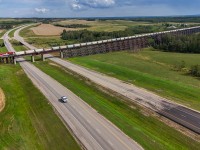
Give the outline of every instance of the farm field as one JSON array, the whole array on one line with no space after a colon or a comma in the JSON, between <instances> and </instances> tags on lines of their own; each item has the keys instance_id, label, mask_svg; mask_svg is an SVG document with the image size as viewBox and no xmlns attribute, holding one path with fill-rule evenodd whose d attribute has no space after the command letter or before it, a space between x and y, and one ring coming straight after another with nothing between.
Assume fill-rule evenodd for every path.
<instances>
[{"instance_id":1,"label":"farm field","mask_svg":"<svg viewBox=\"0 0 200 150\"><path fill-rule=\"evenodd\" d=\"M62 40L60 34L64 31L62 30L66 29L66 31L72 31L83 30L85 29L89 31L98 32L104 32L123 31L127 29L135 31L137 33L148 30L145 28L148 26L152 32L167 30L167 28L165 24L161 23L139 22L135 21L123 20L98 20L92 21L72 19L70 20L66 20L55 22L51 22L48 24L39 24L28 27L24 29L20 32L20 35L25 38L26 41L30 43L39 48L48 48L53 46L68 45L66 44L80 43L79 39ZM89 27L75 28L72 27L70 28L55 26L53 25L59 25L63 26L70 25L85 25ZM180 26L180 23L170 23L174 25ZM189 24L190 25L194 23ZM143 26L145 27L140 27ZM107 37L110 38L112 37Z\"/></svg>"},{"instance_id":2,"label":"farm field","mask_svg":"<svg viewBox=\"0 0 200 150\"><path fill-rule=\"evenodd\" d=\"M60 35L65 28L68 31L81 30L86 29L92 31L97 31L102 32L100 31L108 32L124 30L129 27L139 25L152 25L152 23L144 22L123 21L119 20L115 20L99 21L95 21L79 20L73 19L75 20L68 20L56 22L50 24L46 24L34 25L30 27L24 29L21 34L24 37L37 37L59 36L60 38ZM91 27L83 28L76 28L78 29L73 28L69 28L54 26L55 24L62 25L81 24L85 25L89 25Z\"/></svg>"},{"instance_id":3,"label":"farm field","mask_svg":"<svg viewBox=\"0 0 200 150\"><path fill-rule=\"evenodd\" d=\"M91 26L86 28L84 28L90 31L95 31L100 32L104 31L104 32L121 31L127 29L128 27L132 27L141 25L149 25L162 26L162 24L160 23L141 22L132 21L126 20L99 20L91 21L83 20L79 20L73 19L75 20L68 20L52 23L55 24L65 25L76 24L82 24Z\"/></svg>"},{"instance_id":4,"label":"farm field","mask_svg":"<svg viewBox=\"0 0 200 150\"><path fill-rule=\"evenodd\" d=\"M137 22L129 21L113 20L108 20L104 21L98 20L94 21L80 20L65 20L67 21L63 21L52 23L55 24L65 25L72 24L80 24L89 25L90 27L84 29L87 29L91 31L99 31L99 32L103 31L108 32L124 30L128 27L138 25L148 25L153 24L146 22Z\"/></svg>"},{"instance_id":5,"label":"farm field","mask_svg":"<svg viewBox=\"0 0 200 150\"><path fill-rule=\"evenodd\" d=\"M173 70L174 65L178 64L183 61L185 61L187 69L192 65L199 64L200 54L190 54L170 53L155 51L149 48L137 53L126 52L128 51L121 52L117 52L83 57L72 58L68 59L72 62L86 67L106 74L117 78L133 84L137 86L145 88L157 94L197 110L200 110L200 91L200 79L188 75L183 72L178 72Z\"/></svg>"},{"instance_id":6,"label":"farm field","mask_svg":"<svg viewBox=\"0 0 200 150\"><path fill-rule=\"evenodd\" d=\"M39 149L37 150L50 149L54 150L57 149L73 149L75 150L80 149L78 145L73 138L60 119L58 118L53 109L46 99L32 83L27 77L19 65L15 66L11 65L0 65L0 87L3 90L6 97L6 104L4 110L0 114L0 149Z\"/></svg>"},{"instance_id":7,"label":"farm field","mask_svg":"<svg viewBox=\"0 0 200 150\"><path fill-rule=\"evenodd\" d=\"M40 37L40 35L45 36L61 36L59 35L63 32L64 28L66 31L70 31L79 30L77 29L69 28L59 27L49 24L43 24L39 25L40 26L30 28L30 30L31 30L33 31L35 35L39 35Z\"/></svg>"},{"instance_id":8,"label":"farm field","mask_svg":"<svg viewBox=\"0 0 200 150\"><path fill-rule=\"evenodd\" d=\"M137 141L142 146L146 149L158 149L162 150L167 149L195 149L199 147L200 143L195 141L184 135L172 128L161 122L150 112L146 111L134 104L129 104L131 103L121 101L121 99L116 97L109 93L109 94L102 91L95 85L87 80L59 66L55 64L50 61L44 62L36 62L35 65L47 74L65 86L95 109L101 114L103 115L117 126L130 137Z\"/></svg>"}]
</instances>

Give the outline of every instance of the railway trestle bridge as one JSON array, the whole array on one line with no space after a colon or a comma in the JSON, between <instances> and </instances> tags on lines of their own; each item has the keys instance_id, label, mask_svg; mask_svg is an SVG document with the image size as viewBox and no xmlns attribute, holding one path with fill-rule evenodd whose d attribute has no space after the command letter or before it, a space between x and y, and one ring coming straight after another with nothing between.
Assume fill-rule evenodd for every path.
<instances>
[{"instance_id":1,"label":"railway trestle bridge","mask_svg":"<svg viewBox=\"0 0 200 150\"><path fill-rule=\"evenodd\" d=\"M62 46L57 47L53 47L49 49L37 49L24 51L16 52L10 52L2 54L0 54L0 63L12 63L16 64L16 59L20 57L27 56L31 56L31 61L34 62L35 60L34 56L39 55L41 55L41 60L45 61L44 55L47 54L58 52L61 58L67 58L81 56L91 55L110 52L128 50L135 52L139 51L143 48L150 46L148 40L151 38L162 40L163 35L169 34L177 36L182 35L188 35L200 32L200 26L199 26L187 28L180 29L161 32L151 33L132 36L106 40L90 42L77 44Z\"/></svg>"}]
</instances>

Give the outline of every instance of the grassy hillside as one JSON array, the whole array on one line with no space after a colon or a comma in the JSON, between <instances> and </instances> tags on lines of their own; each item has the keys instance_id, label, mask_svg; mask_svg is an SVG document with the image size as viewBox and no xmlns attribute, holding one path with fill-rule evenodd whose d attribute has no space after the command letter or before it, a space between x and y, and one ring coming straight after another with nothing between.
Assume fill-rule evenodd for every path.
<instances>
[{"instance_id":1,"label":"grassy hillside","mask_svg":"<svg viewBox=\"0 0 200 150\"><path fill-rule=\"evenodd\" d=\"M70 61L84 66L106 74L134 84L141 87L145 88L158 94L165 97L193 108L199 110L200 110L200 81L198 78L192 77L182 72L173 71L173 66L180 62L184 60L187 67L195 64L199 64L200 55L195 54L164 53L166 52L153 51L149 48L138 53L124 52L120 52L104 54L90 56L84 57L71 58Z\"/></svg>"},{"instance_id":2,"label":"grassy hillside","mask_svg":"<svg viewBox=\"0 0 200 150\"><path fill-rule=\"evenodd\" d=\"M63 149L67 149L72 150L80 149L75 141L66 128L54 112L53 108L48 104L48 102L42 94L35 88L31 82L26 76L22 70L19 66L7 65L0 65L0 86L5 93L6 99L6 106L4 110L0 114L0 149L19 149L34 150L32 149L42 150L49 149L47 150Z\"/></svg>"},{"instance_id":3,"label":"grassy hillside","mask_svg":"<svg viewBox=\"0 0 200 150\"><path fill-rule=\"evenodd\" d=\"M184 149L186 150L191 149L191 150L200 148L200 143L199 143L180 133L174 129L159 121L154 117L147 112L138 107L138 106L120 101L120 99L100 91L98 88L88 81L70 72L63 68L55 66L52 62L38 62L34 64L43 71L65 86L85 101L117 126L130 137L142 145L145 149L150 150L155 150L153 149L162 150L171 150Z\"/></svg>"}]
</instances>

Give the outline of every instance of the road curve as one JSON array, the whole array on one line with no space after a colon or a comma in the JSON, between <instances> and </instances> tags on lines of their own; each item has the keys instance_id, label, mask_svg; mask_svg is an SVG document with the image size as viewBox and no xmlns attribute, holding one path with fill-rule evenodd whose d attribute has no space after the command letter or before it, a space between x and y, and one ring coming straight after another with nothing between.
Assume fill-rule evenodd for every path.
<instances>
[{"instance_id":1,"label":"road curve","mask_svg":"<svg viewBox=\"0 0 200 150\"><path fill-rule=\"evenodd\" d=\"M132 101L136 102L141 105L145 106L170 119L176 122L197 133L200 134L200 113L191 109L173 102L159 96L153 93L141 88L139 88L133 85L125 83L124 82L119 80L91 70L78 65L72 64L71 62L67 61L57 58L49 58L54 62L60 64L60 65L69 69L89 79L95 83L100 85L106 88L116 92L128 98ZM16 34L15 37L18 41L22 40L23 44L30 48L31 49L37 49L28 43L21 39L24 39L18 35L20 34ZM19 28L16 33L18 33L24 28ZM46 55L46 57L51 57L51 55Z\"/></svg>"},{"instance_id":2,"label":"road curve","mask_svg":"<svg viewBox=\"0 0 200 150\"><path fill-rule=\"evenodd\" d=\"M30 63L23 60L23 58L20 58L16 61L19 61L21 65L25 72L32 81L36 87L38 87L42 92L48 99L57 111L73 132L75 135L88 150L142 150L143 148L138 144L126 135L114 125L102 116L87 104L81 99L66 88L62 85L40 70ZM68 96L69 100L66 104L59 102L58 100L62 95ZM12 50L9 46L7 50ZM4 39L7 38L9 37L4 36Z\"/></svg>"}]
</instances>

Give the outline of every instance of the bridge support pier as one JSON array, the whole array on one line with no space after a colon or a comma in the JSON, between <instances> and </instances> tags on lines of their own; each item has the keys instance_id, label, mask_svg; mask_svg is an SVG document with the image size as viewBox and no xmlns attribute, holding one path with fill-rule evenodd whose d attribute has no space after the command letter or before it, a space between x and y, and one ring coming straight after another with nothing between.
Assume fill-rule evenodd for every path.
<instances>
[{"instance_id":1,"label":"bridge support pier","mask_svg":"<svg viewBox=\"0 0 200 150\"><path fill-rule=\"evenodd\" d=\"M9 60L7 56L6 58L6 64L10 63L9 62Z\"/></svg>"},{"instance_id":2,"label":"bridge support pier","mask_svg":"<svg viewBox=\"0 0 200 150\"><path fill-rule=\"evenodd\" d=\"M45 59L44 54L41 54L41 60L44 61L45 61Z\"/></svg>"},{"instance_id":3,"label":"bridge support pier","mask_svg":"<svg viewBox=\"0 0 200 150\"><path fill-rule=\"evenodd\" d=\"M33 54L31 57L31 62L35 62L35 58Z\"/></svg>"},{"instance_id":4,"label":"bridge support pier","mask_svg":"<svg viewBox=\"0 0 200 150\"><path fill-rule=\"evenodd\" d=\"M64 51L60 50L60 58L63 59L64 57L63 52Z\"/></svg>"},{"instance_id":5,"label":"bridge support pier","mask_svg":"<svg viewBox=\"0 0 200 150\"><path fill-rule=\"evenodd\" d=\"M16 59L17 58L13 57L13 64L16 65L17 63Z\"/></svg>"}]
</instances>

